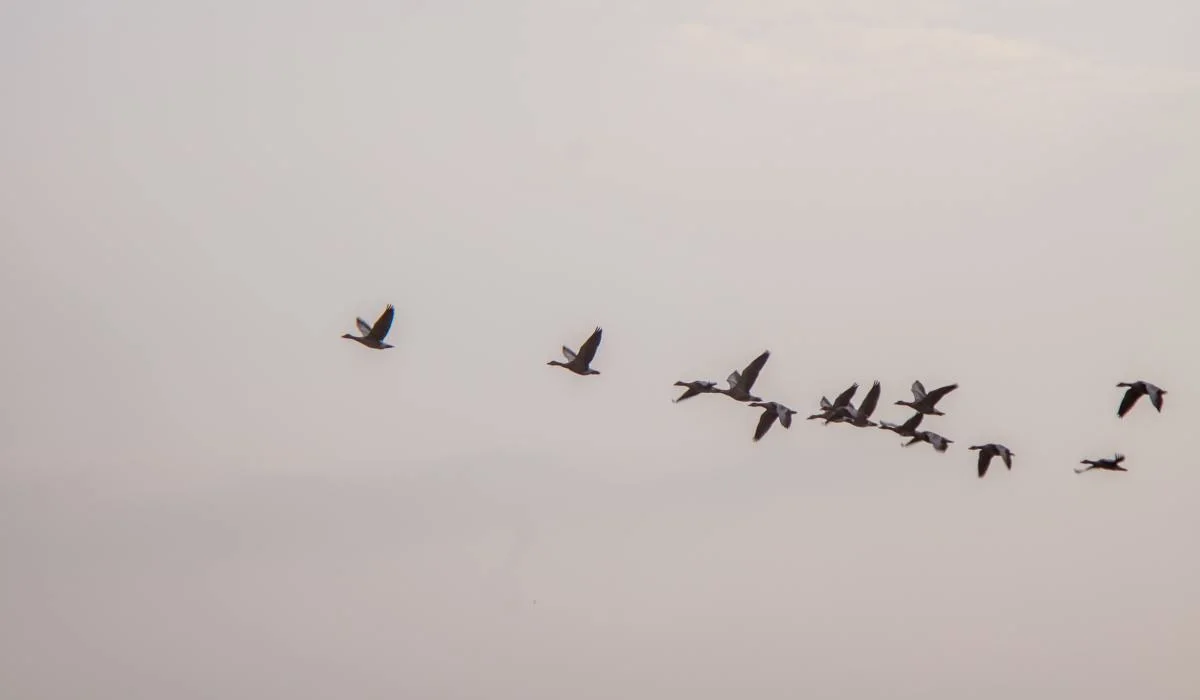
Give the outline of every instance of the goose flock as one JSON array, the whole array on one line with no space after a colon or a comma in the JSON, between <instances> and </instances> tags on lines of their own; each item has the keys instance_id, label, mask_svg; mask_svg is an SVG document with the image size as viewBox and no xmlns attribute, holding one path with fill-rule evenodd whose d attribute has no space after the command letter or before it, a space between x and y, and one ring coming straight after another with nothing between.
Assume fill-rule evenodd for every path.
<instances>
[{"instance_id":1,"label":"goose flock","mask_svg":"<svg viewBox=\"0 0 1200 700\"><path fill-rule=\"evenodd\" d=\"M909 439L901 445L906 447L923 442L929 444L936 452L945 453L954 441L933 431L919 429L925 417L946 415L936 407L944 397L958 388L957 382L928 391L919 379L911 384L912 401L898 400L893 403L913 410L913 415L901 424L870 420L880 399L881 385L877 379L857 407L851 402L860 385L854 383L830 401L824 395L820 398L818 412L807 417L808 421L821 419L824 425L841 423L861 428L876 427ZM736 401L761 410L752 438L754 442L760 441L777 421L785 430L790 428L797 411L777 401L766 401L750 392L770 357L770 350L765 350L740 370L734 370L727 377L728 388L720 388L717 382L707 380L677 381L673 384L686 390L672 401L676 403L704 394L723 394ZM561 367L581 376L600 375L599 371L591 367L602 341L602 328L597 326L576 352L564 344L560 349L565 361L551 360L546 365ZM395 347L383 341L391 330L395 308L389 303L374 324L369 324L360 317L355 319L360 335L344 334L342 338L353 340L368 348L381 350ZM1166 390L1144 380L1117 383L1117 387L1126 389L1117 410L1117 416L1123 419L1142 396L1146 396L1156 411L1161 413ZM979 478L985 477L993 458L999 457L1007 469L1011 471L1014 452L1002 443L971 445L969 450L978 452L977 471ZM1081 460L1085 467L1073 470L1078 474L1096 469L1125 472L1125 455L1118 453L1111 457Z\"/></svg>"}]
</instances>

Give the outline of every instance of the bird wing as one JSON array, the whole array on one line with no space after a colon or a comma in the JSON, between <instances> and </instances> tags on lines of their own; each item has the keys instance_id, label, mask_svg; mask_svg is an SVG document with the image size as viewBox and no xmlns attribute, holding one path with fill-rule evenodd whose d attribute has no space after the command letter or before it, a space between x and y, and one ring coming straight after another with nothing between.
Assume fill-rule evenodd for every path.
<instances>
[{"instance_id":1,"label":"bird wing","mask_svg":"<svg viewBox=\"0 0 1200 700\"><path fill-rule=\"evenodd\" d=\"M1118 409L1118 416L1123 417L1129 412L1143 393L1140 387L1135 385L1129 388L1124 395Z\"/></svg>"},{"instance_id":2,"label":"bird wing","mask_svg":"<svg viewBox=\"0 0 1200 700\"><path fill-rule=\"evenodd\" d=\"M1008 469L1011 470L1012 466L1012 456L1011 451L1006 448L999 452L1002 459Z\"/></svg>"},{"instance_id":3,"label":"bird wing","mask_svg":"<svg viewBox=\"0 0 1200 700\"><path fill-rule=\"evenodd\" d=\"M915 431L922 421L925 414L919 413L916 413L909 419L902 424L901 428L907 431Z\"/></svg>"},{"instance_id":4,"label":"bird wing","mask_svg":"<svg viewBox=\"0 0 1200 700\"><path fill-rule=\"evenodd\" d=\"M376 321L370 332L369 337L376 341L382 341L388 333L392 324L394 315L394 307L390 303Z\"/></svg>"},{"instance_id":5,"label":"bird wing","mask_svg":"<svg viewBox=\"0 0 1200 700\"><path fill-rule=\"evenodd\" d=\"M786 407L781 405L777 405L777 414L780 422L784 428L790 428L792 421L792 416L793 412Z\"/></svg>"},{"instance_id":6,"label":"bird wing","mask_svg":"<svg viewBox=\"0 0 1200 700\"><path fill-rule=\"evenodd\" d=\"M1157 411L1161 412L1163 404L1163 394L1162 390L1152 385L1148 394L1151 402Z\"/></svg>"},{"instance_id":7,"label":"bird wing","mask_svg":"<svg viewBox=\"0 0 1200 700\"><path fill-rule=\"evenodd\" d=\"M850 401L859 387L858 383L854 383L835 398L834 405L836 407L849 405Z\"/></svg>"},{"instance_id":8,"label":"bird wing","mask_svg":"<svg viewBox=\"0 0 1200 700\"><path fill-rule=\"evenodd\" d=\"M763 437L777 418L778 414L773 407L767 407L763 412L759 420L755 431L753 440L758 441Z\"/></svg>"},{"instance_id":9,"label":"bird wing","mask_svg":"<svg viewBox=\"0 0 1200 700\"><path fill-rule=\"evenodd\" d=\"M770 351L764 351L744 368L741 375L741 388L748 392L752 388L757 379L760 372L770 356Z\"/></svg>"},{"instance_id":10,"label":"bird wing","mask_svg":"<svg viewBox=\"0 0 1200 700\"><path fill-rule=\"evenodd\" d=\"M863 419L869 418L875 409L878 402L881 391L881 387L880 382L875 381L860 405L857 412L859 416Z\"/></svg>"},{"instance_id":11,"label":"bird wing","mask_svg":"<svg viewBox=\"0 0 1200 700\"><path fill-rule=\"evenodd\" d=\"M366 322L365 320L360 317L356 318L356 324L358 329L361 334L365 337L369 335L371 331L371 325Z\"/></svg>"},{"instance_id":12,"label":"bird wing","mask_svg":"<svg viewBox=\"0 0 1200 700\"><path fill-rule=\"evenodd\" d=\"M734 371L727 377L727 381L730 390L735 389L741 380L741 375L738 371Z\"/></svg>"},{"instance_id":13,"label":"bird wing","mask_svg":"<svg viewBox=\"0 0 1200 700\"><path fill-rule=\"evenodd\" d=\"M601 340L602 330L600 327L596 327L592 334L584 343L581 347L578 356L585 366L590 365L596 354Z\"/></svg>"},{"instance_id":14,"label":"bird wing","mask_svg":"<svg viewBox=\"0 0 1200 700\"><path fill-rule=\"evenodd\" d=\"M986 473L994 453L989 446L979 450L978 461L978 475L981 479Z\"/></svg>"},{"instance_id":15,"label":"bird wing","mask_svg":"<svg viewBox=\"0 0 1200 700\"><path fill-rule=\"evenodd\" d=\"M561 349L563 355L569 363L577 357L576 353L568 347L564 345Z\"/></svg>"},{"instance_id":16,"label":"bird wing","mask_svg":"<svg viewBox=\"0 0 1200 700\"><path fill-rule=\"evenodd\" d=\"M685 392L674 400L675 402L679 402L684 400L695 396L701 393L697 388L693 386L689 386Z\"/></svg>"},{"instance_id":17,"label":"bird wing","mask_svg":"<svg viewBox=\"0 0 1200 700\"><path fill-rule=\"evenodd\" d=\"M912 383L911 389L914 396L914 401L920 401L924 397L926 393L922 383L918 379Z\"/></svg>"},{"instance_id":18,"label":"bird wing","mask_svg":"<svg viewBox=\"0 0 1200 700\"><path fill-rule=\"evenodd\" d=\"M957 384L946 385L930 392L926 393L925 397L930 405L934 404L944 396L959 387Z\"/></svg>"}]
</instances>

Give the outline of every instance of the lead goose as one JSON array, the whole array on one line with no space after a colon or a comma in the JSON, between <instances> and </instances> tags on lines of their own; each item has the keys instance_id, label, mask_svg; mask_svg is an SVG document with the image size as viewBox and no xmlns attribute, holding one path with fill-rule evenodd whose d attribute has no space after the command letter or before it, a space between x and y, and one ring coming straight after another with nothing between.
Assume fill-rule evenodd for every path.
<instances>
[{"instance_id":1,"label":"lead goose","mask_svg":"<svg viewBox=\"0 0 1200 700\"><path fill-rule=\"evenodd\" d=\"M729 385L728 389L716 389L716 392L724 394L740 402L755 401L761 401L762 399L750 393L763 367L769 358L771 352L768 350L763 352L746 366L741 372L735 371L728 376L727 381Z\"/></svg>"},{"instance_id":2,"label":"lead goose","mask_svg":"<svg viewBox=\"0 0 1200 700\"><path fill-rule=\"evenodd\" d=\"M1095 469L1126 472L1129 470L1119 465L1126 459L1123 454L1117 453L1113 457L1096 460L1082 460L1081 464L1090 465L1082 469L1077 468L1073 470L1078 474Z\"/></svg>"},{"instance_id":3,"label":"lead goose","mask_svg":"<svg viewBox=\"0 0 1200 700\"><path fill-rule=\"evenodd\" d=\"M567 362L561 362L557 360L548 361L547 365L563 367L579 375L597 375L601 373L590 367L590 363L593 361L601 341L602 331L601 327L596 327L593 332L576 353L566 346L562 346L561 350Z\"/></svg>"},{"instance_id":4,"label":"lead goose","mask_svg":"<svg viewBox=\"0 0 1200 700\"><path fill-rule=\"evenodd\" d=\"M356 325L362 336L356 336L347 333L340 337L353 340L369 348L381 350L395 347L383 342L389 331L393 321L394 313L394 305L388 304L385 310L378 318L373 326L367 323L360 317L356 318Z\"/></svg>"},{"instance_id":5,"label":"lead goose","mask_svg":"<svg viewBox=\"0 0 1200 700\"><path fill-rule=\"evenodd\" d=\"M1118 409L1118 416L1123 418L1143 395L1147 396L1157 412L1161 412L1163 404L1163 396L1167 392L1151 383L1139 380L1134 382L1122 382L1115 386L1128 388L1122 399Z\"/></svg>"},{"instance_id":6,"label":"lead goose","mask_svg":"<svg viewBox=\"0 0 1200 700\"><path fill-rule=\"evenodd\" d=\"M753 407L759 407L764 409L757 424L753 439L756 443L764 436L777 419L786 430L791 426L791 416L797 412L775 401L764 402L756 401L748 404Z\"/></svg>"},{"instance_id":7,"label":"lead goose","mask_svg":"<svg viewBox=\"0 0 1200 700\"><path fill-rule=\"evenodd\" d=\"M977 466L979 478L983 478L987 471L992 458L998 456L1002 459L1007 469L1011 470L1013 453L1005 446L1001 444L991 443L983 445L970 446L968 450L978 450L979 454Z\"/></svg>"},{"instance_id":8,"label":"lead goose","mask_svg":"<svg viewBox=\"0 0 1200 700\"><path fill-rule=\"evenodd\" d=\"M678 397L672 401L677 403L701 394L710 393L717 393L718 391L716 382L699 380L695 380L690 382L678 381L674 383L674 386L685 387L686 391Z\"/></svg>"},{"instance_id":9,"label":"lead goose","mask_svg":"<svg viewBox=\"0 0 1200 700\"><path fill-rule=\"evenodd\" d=\"M944 396L958 387L958 383L941 387L930 392L926 392L920 380L913 382L911 389L914 396L914 401L896 401L895 404L907 406L921 413L931 415L946 415L935 408L936 403Z\"/></svg>"}]
</instances>

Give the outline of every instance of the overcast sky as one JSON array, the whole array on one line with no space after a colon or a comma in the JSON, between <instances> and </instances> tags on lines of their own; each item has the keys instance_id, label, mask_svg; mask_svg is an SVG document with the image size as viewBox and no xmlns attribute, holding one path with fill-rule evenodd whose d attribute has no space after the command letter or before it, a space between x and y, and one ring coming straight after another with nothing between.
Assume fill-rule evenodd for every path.
<instances>
[{"instance_id":1,"label":"overcast sky","mask_svg":"<svg viewBox=\"0 0 1200 700\"><path fill-rule=\"evenodd\" d=\"M1200 5L1190 0L949 0L475 1L26 2L0 5L0 327L0 684L12 698L651 700L1131 698L1194 699L1200 691L1200 506L1196 300L1200 300ZM961 385L923 425L956 441L945 455L884 432L801 420L752 443L757 411L716 395L672 405L675 379L723 379L766 348L773 352L755 391L807 414L852 382L884 385L878 418L903 421L910 382ZM338 337L394 302L393 350L376 352ZM606 332L589 378L546 366L563 344L577 348L597 324ZM1170 391L1162 415L1143 403L1118 421L1119 381L1149 379ZM1016 452L1015 466L977 479L971 445L996 440ZM1126 453L1129 473L1072 473L1081 458Z\"/></svg>"}]
</instances>

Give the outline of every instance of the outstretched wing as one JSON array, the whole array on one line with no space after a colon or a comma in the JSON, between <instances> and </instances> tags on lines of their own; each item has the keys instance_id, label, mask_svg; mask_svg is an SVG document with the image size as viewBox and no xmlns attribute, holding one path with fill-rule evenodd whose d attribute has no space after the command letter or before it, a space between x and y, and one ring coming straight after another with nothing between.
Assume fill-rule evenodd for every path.
<instances>
[{"instance_id":1,"label":"outstretched wing","mask_svg":"<svg viewBox=\"0 0 1200 700\"><path fill-rule=\"evenodd\" d=\"M1142 393L1136 385L1128 389L1125 393L1118 409L1118 416L1123 417L1128 413L1138 400Z\"/></svg>"},{"instance_id":2,"label":"outstretched wing","mask_svg":"<svg viewBox=\"0 0 1200 700\"><path fill-rule=\"evenodd\" d=\"M833 405L836 407L845 406L849 405L850 401L856 392L859 386L857 383L854 383L835 398Z\"/></svg>"},{"instance_id":3,"label":"outstretched wing","mask_svg":"<svg viewBox=\"0 0 1200 700\"><path fill-rule=\"evenodd\" d=\"M561 349L563 355L569 363L576 358L576 353L568 347L564 345Z\"/></svg>"},{"instance_id":4,"label":"outstretched wing","mask_svg":"<svg viewBox=\"0 0 1200 700\"><path fill-rule=\"evenodd\" d=\"M1157 387L1153 387L1148 393L1150 401L1157 411L1161 412L1163 405L1163 391Z\"/></svg>"},{"instance_id":5,"label":"outstretched wing","mask_svg":"<svg viewBox=\"0 0 1200 700\"><path fill-rule=\"evenodd\" d=\"M909 419L902 424L901 428L909 432L915 431L922 421L925 414L919 413L916 413Z\"/></svg>"},{"instance_id":6,"label":"outstretched wing","mask_svg":"<svg viewBox=\"0 0 1200 700\"><path fill-rule=\"evenodd\" d=\"M764 436L778 417L775 407L767 407L763 412L758 422L754 435L753 440L757 442Z\"/></svg>"},{"instance_id":7,"label":"outstretched wing","mask_svg":"<svg viewBox=\"0 0 1200 700\"><path fill-rule=\"evenodd\" d=\"M388 333L392 325L394 314L394 309L393 305L389 304L370 330L369 338L376 341L382 341Z\"/></svg>"},{"instance_id":8,"label":"outstretched wing","mask_svg":"<svg viewBox=\"0 0 1200 700\"><path fill-rule=\"evenodd\" d=\"M922 383L918 380L915 380L911 386L912 393L914 394L914 402L919 401L926 395L926 393Z\"/></svg>"},{"instance_id":9,"label":"outstretched wing","mask_svg":"<svg viewBox=\"0 0 1200 700\"><path fill-rule=\"evenodd\" d=\"M594 331L581 347L579 353L579 359L583 362L585 366L590 365L595 356L601 341L602 331L601 327L596 327Z\"/></svg>"},{"instance_id":10,"label":"outstretched wing","mask_svg":"<svg viewBox=\"0 0 1200 700\"><path fill-rule=\"evenodd\" d=\"M879 381L875 381L868 393L858 408L858 415L864 420L870 417L877 405L881 391L881 386Z\"/></svg>"},{"instance_id":11,"label":"outstretched wing","mask_svg":"<svg viewBox=\"0 0 1200 700\"><path fill-rule=\"evenodd\" d=\"M743 390L748 391L752 388L758 377L763 367L769 358L770 354L769 350L763 352L746 366L741 374L741 381L739 385Z\"/></svg>"},{"instance_id":12,"label":"outstretched wing","mask_svg":"<svg viewBox=\"0 0 1200 700\"><path fill-rule=\"evenodd\" d=\"M979 450L978 461L978 475L981 479L986 473L993 455L993 451L988 447Z\"/></svg>"},{"instance_id":13,"label":"outstretched wing","mask_svg":"<svg viewBox=\"0 0 1200 700\"><path fill-rule=\"evenodd\" d=\"M779 407L777 410L780 423L785 428L790 428L792 421L792 412L785 407Z\"/></svg>"},{"instance_id":14,"label":"outstretched wing","mask_svg":"<svg viewBox=\"0 0 1200 700\"><path fill-rule=\"evenodd\" d=\"M944 386L927 393L926 397L930 404L934 404L947 394L959 387L958 384L952 384L950 385Z\"/></svg>"},{"instance_id":15,"label":"outstretched wing","mask_svg":"<svg viewBox=\"0 0 1200 700\"><path fill-rule=\"evenodd\" d=\"M361 334L365 337L369 335L371 331L371 325L364 320L359 316L356 320L356 324L358 329Z\"/></svg>"},{"instance_id":16,"label":"outstretched wing","mask_svg":"<svg viewBox=\"0 0 1200 700\"><path fill-rule=\"evenodd\" d=\"M1011 470L1012 466L1012 455L1010 451L1006 448L1000 453L1000 455L1007 469Z\"/></svg>"}]
</instances>

